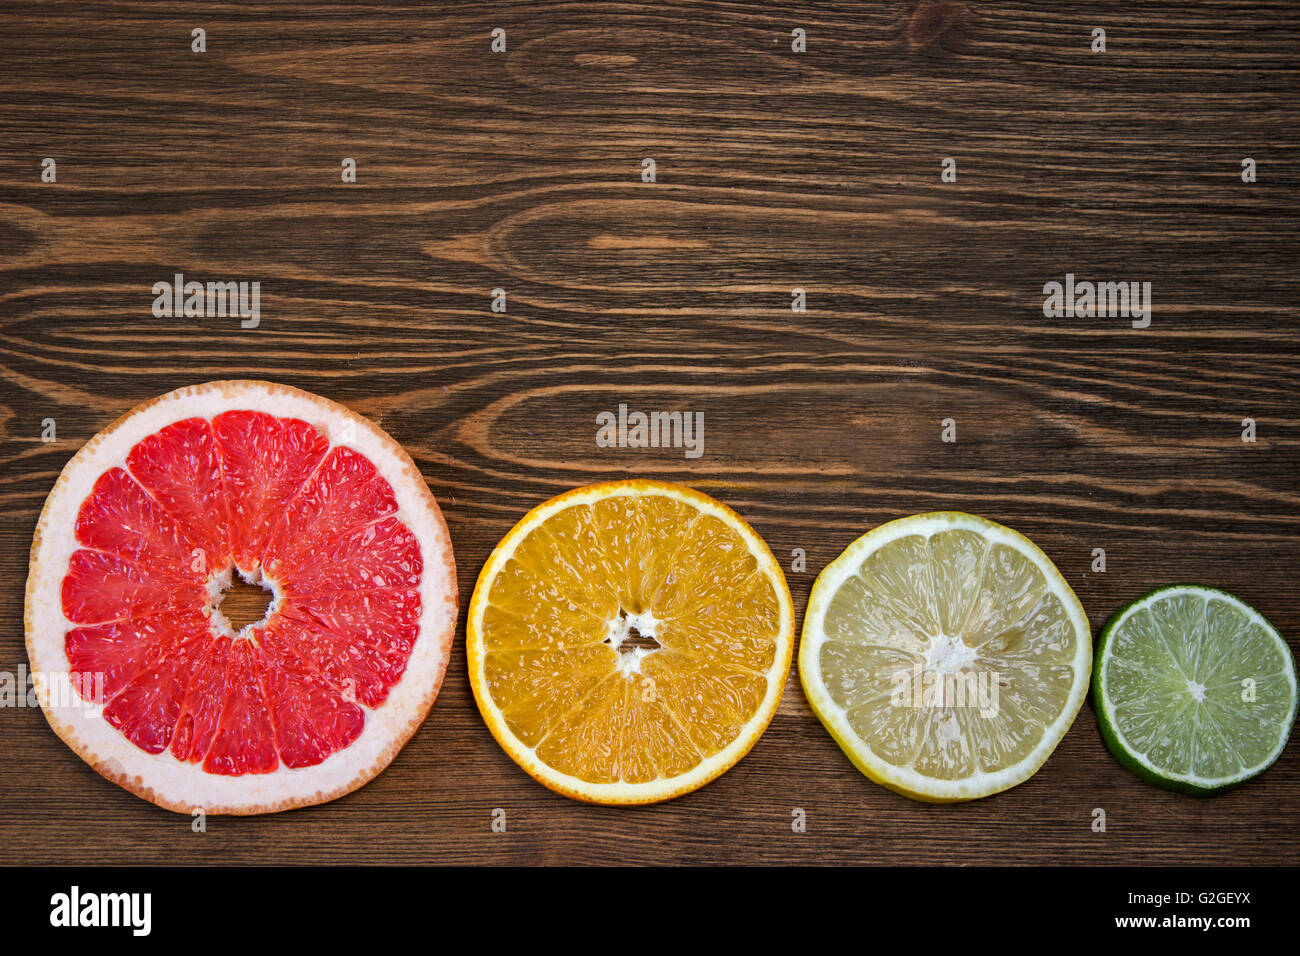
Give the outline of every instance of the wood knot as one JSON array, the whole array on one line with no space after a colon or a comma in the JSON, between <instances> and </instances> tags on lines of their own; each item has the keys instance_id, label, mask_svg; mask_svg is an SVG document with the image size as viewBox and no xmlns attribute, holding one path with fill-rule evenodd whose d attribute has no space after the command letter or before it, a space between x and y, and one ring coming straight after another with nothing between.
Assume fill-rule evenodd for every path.
<instances>
[{"instance_id":1,"label":"wood knot","mask_svg":"<svg viewBox=\"0 0 1300 956\"><path fill-rule=\"evenodd\" d=\"M915 10L907 23L906 34L909 45L915 49L927 48L939 41L956 28L964 21L967 10L965 3L953 2L922 2Z\"/></svg>"}]
</instances>

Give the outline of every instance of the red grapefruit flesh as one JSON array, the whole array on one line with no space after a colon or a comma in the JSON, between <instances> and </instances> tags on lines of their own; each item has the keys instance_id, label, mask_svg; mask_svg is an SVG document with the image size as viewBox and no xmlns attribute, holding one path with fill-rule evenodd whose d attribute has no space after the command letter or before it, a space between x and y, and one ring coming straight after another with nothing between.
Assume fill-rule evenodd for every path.
<instances>
[{"instance_id":1,"label":"red grapefruit flesh","mask_svg":"<svg viewBox=\"0 0 1300 956\"><path fill-rule=\"evenodd\" d=\"M357 788L383 769L427 715L444 677L456 616L455 570L445 522L418 470L391 436L347 408L306 392L270 383L233 380L183 388L139 406L95 437L68 463L46 502L33 543L26 606L27 645L39 699L55 732L100 773L158 805L182 812L257 814L327 801ZM273 594L264 620L234 629L219 609L234 574Z\"/></svg>"}]
</instances>

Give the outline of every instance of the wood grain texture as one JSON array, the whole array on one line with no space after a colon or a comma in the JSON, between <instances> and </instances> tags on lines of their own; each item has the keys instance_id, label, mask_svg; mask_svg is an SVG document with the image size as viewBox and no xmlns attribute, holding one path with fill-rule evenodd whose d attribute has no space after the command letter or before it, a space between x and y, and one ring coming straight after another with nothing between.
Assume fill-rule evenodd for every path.
<instances>
[{"instance_id":1,"label":"wood grain texture","mask_svg":"<svg viewBox=\"0 0 1300 956\"><path fill-rule=\"evenodd\" d=\"M530 506L575 485L632 474L686 482L735 506L782 556L805 548L809 572L788 575L800 618L815 573L864 530L899 515L945 507L977 512L1024 531L1060 565L1098 628L1126 601L1161 583L1196 580L1240 593L1295 642L1300 636L1300 459L1296 129L1300 27L1288 2L998 3L764 3L274 4L40 3L0 12L0 670L23 663L22 594L31 531L58 470L85 440L135 403L184 384L220 377L264 377L320 392L374 418L411 452L445 511L461 572L462 608L491 547ZM1146 787L1108 756L1088 707L1044 769L1018 789L974 804L928 808L885 791L859 776L812 715L793 674L776 720L749 756L712 785L672 803L632 811L589 807L553 795L518 771L482 726L467 685L461 630L444 690L427 724L378 780L335 804L260 819L209 819L206 834L97 778L50 732L38 710L6 710L0 735L0 830L10 863L476 862L1045 863L1300 863L1300 744L1250 786L1206 802ZM153 318L151 286L179 271L191 278L261 282L261 327L244 331L233 319ZM705 454L596 447L595 415L618 406L705 413ZM1044 319L1042 285L1065 276L1153 283L1151 328L1119 318ZM507 29L507 53L489 52L492 28ZM340 182L342 158L357 159L358 183ZM58 160L58 183L39 181L45 156ZM958 182L940 182L942 158L958 160ZM1259 182L1241 182L1242 157L1258 161ZM490 833L492 808L507 810L508 832ZM190 52L192 28L207 29L207 53ZM1092 28L1107 29L1107 53L1090 52ZM489 311L495 287L508 290L508 313ZM790 52L792 28L807 30L807 53ZM792 288L807 290L808 312L791 313ZM940 442L940 419L952 417L959 441ZM657 183L641 182L642 158L656 159ZM807 811L807 833L791 832L792 808ZM1256 419L1258 441L1241 441L1242 418ZM1107 810L1107 833L1089 829L1095 807ZM1089 570L1097 547L1107 550L1107 572ZM45 418L57 422L57 442L40 441Z\"/></svg>"}]
</instances>

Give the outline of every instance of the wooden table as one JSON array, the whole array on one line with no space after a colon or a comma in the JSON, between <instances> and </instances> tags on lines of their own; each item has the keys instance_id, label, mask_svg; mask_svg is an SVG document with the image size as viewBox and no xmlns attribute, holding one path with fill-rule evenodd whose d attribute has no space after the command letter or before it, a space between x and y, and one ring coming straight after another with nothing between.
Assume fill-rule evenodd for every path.
<instances>
[{"instance_id":1,"label":"wooden table","mask_svg":"<svg viewBox=\"0 0 1300 956\"><path fill-rule=\"evenodd\" d=\"M264 14L223 5L178 17L167 4L49 2L4 12L0 36L0 489L0 669L23 665L22 603L29 537L56 474L80 444L135 403L187 383L230 376L280 380L345 402L377 421L413 454L447 517L458 557L462 608L491 547L530 506L575 485L634 474L689 483L735 506L784 560L804 548L808 570L788 575L800 617L815 573L863 531L895 516L935 509L971 510L1021 529L1058 562L1098 628L1122 604L1158 584L1195 580L1235 591L1299 639L1300 467L1296 102L1300 33L1289 3L1121 3L557 4L372 6L277 4ZM1209 801L1143 785L1108 756L1089 707L1039 774L1015 790L969 805L924 807L867 782L820 727L792 674L776 719L752 753L714 784L672 803L637 810L589 807L552 794L517 770L482 725L467 684L462 626L444 689L429 720L384 774L359 792L329 805L257 819L210 818L206 833L100 779L51 733L38 709L9 709L0 732L0 836L9 863L590 862L1247 864L1300 862L1300 745L1252 785ZM151 286L182 272L188 279L261 282L258 328L227 318L155 318ZM597 447L596 415L618 408L704 412L705 451ZM1044 284L1076 280L1151 282L1150 326L1119 316L1045 317ZM490 832L494 808L507 810L507 832Z\"/></svg>"}]
</instances>

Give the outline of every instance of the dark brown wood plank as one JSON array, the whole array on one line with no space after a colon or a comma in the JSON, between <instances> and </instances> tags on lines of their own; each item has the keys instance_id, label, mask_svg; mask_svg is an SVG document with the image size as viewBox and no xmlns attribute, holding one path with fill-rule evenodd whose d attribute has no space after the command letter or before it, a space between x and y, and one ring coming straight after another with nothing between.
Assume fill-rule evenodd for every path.
<instances>
[{"instance_id":1,"label":"dark brown wood plank","mask_svg":"<svg viewBox=\"0 0 1300 956\"><path fill-rule=\"evenodd\" d=\"M763 3L275 4L46 3L0 13L0 669L23 663L22 596L31 531L58 470L85 440L135 403L183 384L221 377L263 377L318 391L372 416L411 451L448 517L460 570L462 607L492 546L529 507L573 485L631 474L689 482L738 508L782 556L803 547L810 571L788 576L800 616L815 573L866 528L899 515L947 507L977 512L1021 529L1058 561L1098 628L1124 602L1158 584L1192 580L1238 592L1298 641L1294 579L1300 564L1300 281L1297 277L1299 25L1287 2L998 3ZM96 777L51 733L37 709L8 710L0 738L0 828L13 863L432 862L1300 863L1297 744L1258 782L1209 801L1148 788L1109 758L1088 707L1041 772L1013 791L968 805L927 808L861 778L812 716L793 674L776 720L750 755L715 783L674 803L629 811L585 806L547 792L514 767L481 723L468 688L460 632L442 696L414 741L374 783L334 804L258 819L209 819L206 834ZM179 271L196 278L262 282L261 327L242 331L234 319L154 319L150 287ZM705 412L705 455L597 448L595 415L618 406ZM1044 319L1042 285L1064 277L1151 281L1155 308L1147 330L1117 318ZM357 159L358 183L340 183L341 158ZM507 29L508 53L489 52L492 28ZM58 160L58 183L40 183L43 157ZM940 420L958 421L958 443L940 443ZM189 52L192 28L207 29L207 53ZM957 159L958 182L940 182L942 158ZM1090 52L1092 28L1107 29L1107 53ZM1242 158L1258 161L1258 183L1240 181ZM808 312L790 312L792 288L807 290ZM508 832L490 833L492 809L507 810ZM488 308L495 287L508 290L507 314ZM807 30L807 53L790 52L792 28ZM656 159L657 183L640 181L642 158ZM1089 570L1095 547L1107 549L1107 572ZM792 809L807 811L807 833L791 832ZM56 420L58 442L40 441L43 419ZM1107 810L1107 833L1090 830L1095 807ZM1241 442L1244 417L1257 421L1258 441Z\"/></svg>"}]
</instances>

